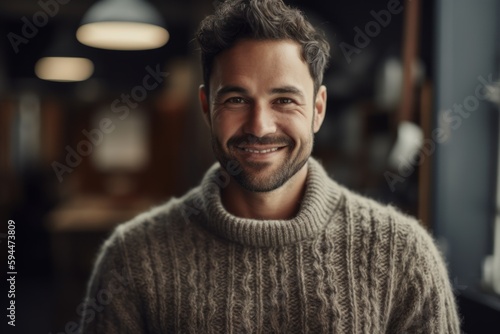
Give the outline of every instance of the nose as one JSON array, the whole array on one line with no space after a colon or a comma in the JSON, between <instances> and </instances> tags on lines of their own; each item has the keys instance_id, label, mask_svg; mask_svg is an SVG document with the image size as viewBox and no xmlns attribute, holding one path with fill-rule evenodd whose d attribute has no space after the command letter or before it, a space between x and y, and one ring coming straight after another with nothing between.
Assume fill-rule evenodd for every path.
<instances>
[{"instance_id":1,"label":"nose","mask_svg":"<svg viewBox=\"0 0 500 334\"><path fill-rule=\"evenodd\" d=\"M246 134L250 134L257 137L263 137L267 135L272 134L276 132L276 126L273 111L267 108L259 103L255 103L253 107L248 114L248 117L244 125L243 130Z\"/></svg>"}]
</instances>

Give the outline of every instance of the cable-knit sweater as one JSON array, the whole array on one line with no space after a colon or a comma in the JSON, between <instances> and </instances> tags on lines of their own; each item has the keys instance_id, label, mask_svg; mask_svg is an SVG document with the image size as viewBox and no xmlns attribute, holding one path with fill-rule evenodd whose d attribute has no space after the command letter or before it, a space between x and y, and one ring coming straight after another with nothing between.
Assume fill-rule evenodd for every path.
<instances>
[{"instance_id":1,"label":"cable-knit sweater","mask_svg":"<svg viewBox=\"0 0 500 334\"><path fill-rule=\"evenodd\" d=\"M414 220L391 207L387 207L349 191L330 179L319 163L311 158L308 163L307 186L297 215L291 220L259 220L239 218L227 212L221 202L220 189L228 180L228 176L216 163L206 174L200 186L179 199L174 199L118 227L103 246L90 279L85 306L79 309L83 333L240 333L426 333L459 333L459 322L453 294L443 261L429 234Z\"/></svg>"}]
</instances>

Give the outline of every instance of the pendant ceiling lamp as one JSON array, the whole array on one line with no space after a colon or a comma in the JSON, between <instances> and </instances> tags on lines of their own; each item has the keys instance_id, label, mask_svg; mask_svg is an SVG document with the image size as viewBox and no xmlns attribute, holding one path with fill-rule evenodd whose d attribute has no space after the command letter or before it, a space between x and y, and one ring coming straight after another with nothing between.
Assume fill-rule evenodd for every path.
<instances>
[{"instance_id":1,"label":"pendant ceiling lamp","mask_svg":"<svg viewBox=\"0 0 500 334\"><path fill-rule=\"evenodd\" d=\"M161 16L155 8L144 0L101 0L92 6L83 17L81 24L77 32L77 39L82 43L86 45L98 48L114 50L143 50L159 48L167 43L169 38L169 34L165 27L164 21Z\"/></svg>"},{"instance_id":2,"label":"pendant ceiling lamp","mask_svg":"<svg viewBox=\"0 0 500 334\"><path fill-rule=\"evenodd\" d=\"M61 82L70 82L83 81L87 79L92 75L94 68L93 63L88 59L80 57L43 57L36 62L35 69L35 73L40 79Z\"/></svg>"},{"instance_id":3,"label":"pendant ceiling lamp","mask_svg":"<svg viewBox=\"0 0 500 334\"><path fill-rule=\"evenodd\" d=\"M94 65L92 61L85 57L86 54L83 46L74 39L75 28L67 30L59 29L48 48L43 52L42 57L35 63L35 73L40 79L61 82L71 82L84 81L91 77L94 71Z\"/></svg>"}]
</instances>

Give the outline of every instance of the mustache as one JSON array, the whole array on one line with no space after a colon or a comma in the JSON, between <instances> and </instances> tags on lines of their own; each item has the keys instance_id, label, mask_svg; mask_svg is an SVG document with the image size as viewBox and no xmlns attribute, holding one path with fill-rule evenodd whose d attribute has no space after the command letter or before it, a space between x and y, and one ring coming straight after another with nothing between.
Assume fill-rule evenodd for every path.
<instances>
[{"instance_id":1,"label":"mustache","mask_svg":"<svg viewBox=\"0 0 500 334\"><path fill-rule=\"evenodd\" d=\"M244 135L240 136L235 136L230 138L227 143L227 147L233 146L256 145L281 145L286 146L293 145L293 141L290 137L286 136L269 136L259 137L252 135Z\"/></svg>"}]
</instances>

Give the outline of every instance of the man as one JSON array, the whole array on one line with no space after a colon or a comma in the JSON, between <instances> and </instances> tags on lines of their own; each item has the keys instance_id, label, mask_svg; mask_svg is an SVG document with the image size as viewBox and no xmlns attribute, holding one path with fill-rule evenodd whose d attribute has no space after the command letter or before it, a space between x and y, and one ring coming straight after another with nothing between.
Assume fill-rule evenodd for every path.
<instances>
[{"instance_id":1,"label":"man","mask_svg":"<svg viewBox=\"0 0 500 334\"><path fill-rule=\"evenodd\" d=\"M211 131L213 151L219 162L208 171L200 185L180 199L175 199L118 227L104 245L92 274L85 306L81 309L83 333L371 333L459 333L459 323L454 299L444 264L431 238L415 220L390 207L385 207L351 192L331 180L318 162L310 157L314 134L320 129L326 110L326 89L321 83L330 48L323 36L308 23L300 12L283 4L281 0L235 0L221 4L214 14L201 23L197 36L201 48L204 83L199 93L204 116Z\"/></svg>"}]
</instances>

